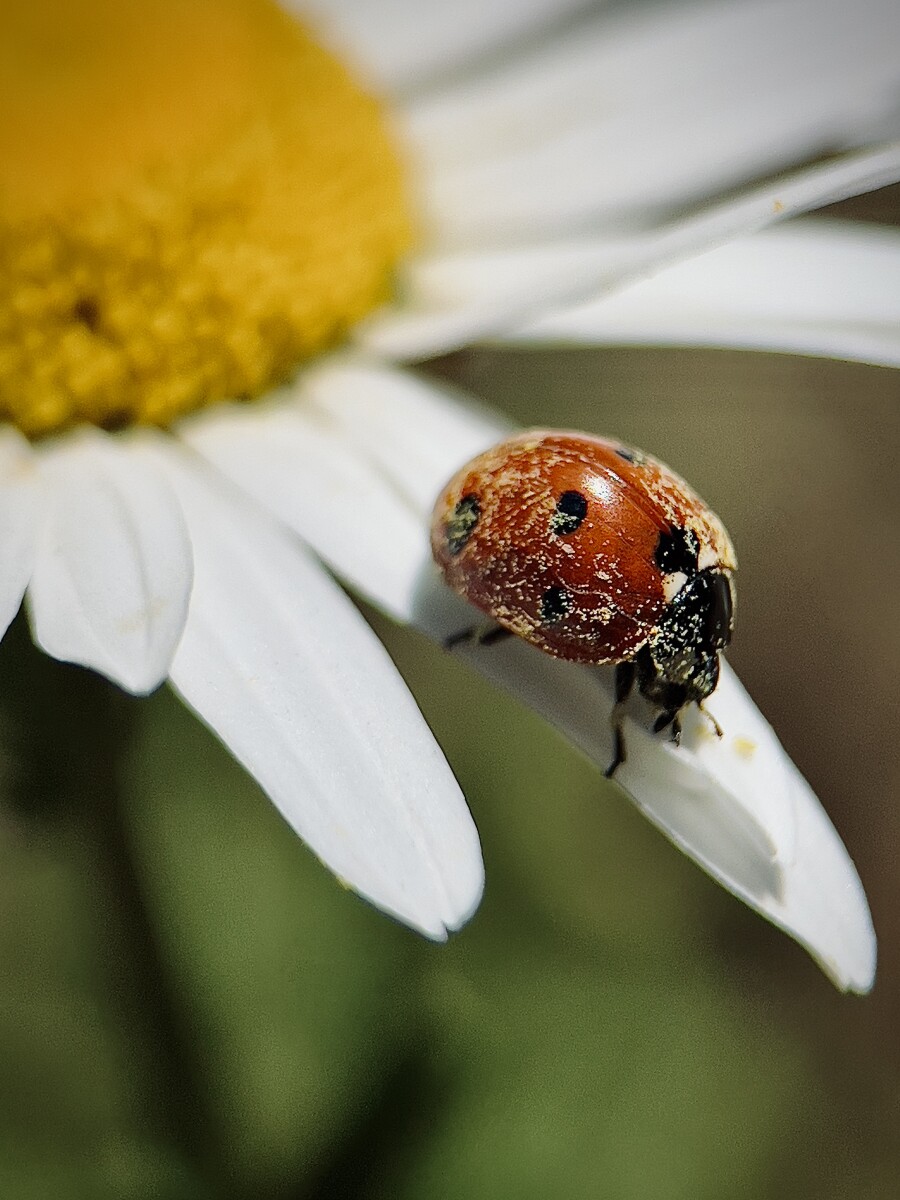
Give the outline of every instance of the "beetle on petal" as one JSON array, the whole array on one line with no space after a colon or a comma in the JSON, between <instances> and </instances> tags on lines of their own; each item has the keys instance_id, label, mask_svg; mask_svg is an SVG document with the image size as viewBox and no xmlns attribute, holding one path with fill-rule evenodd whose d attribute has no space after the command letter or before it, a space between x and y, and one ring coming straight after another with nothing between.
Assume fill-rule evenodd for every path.
<instances>
[{"instance_id":1,"label":"beetle on petal","mask_svg":"<svg viewBox=\"0 0 900 1200\"><path fill-rule=\"evenodd\" d=\"M700 703L716 689L720 651L730 642L733 626L735 553L723 523L681 477L651 456L613 440L573 432L537 430L520 434L477 456L452 478L435 504L431 532L432 552L448 584L506 631L517 635L551 655L581 663L616 664L615 755L606 775L612 775L625 758L621 726L623 707L634 686L657 710L654 731L671 727L676 740L680 734L679 712L689 703Z\"/></svg>"}]
</instances>

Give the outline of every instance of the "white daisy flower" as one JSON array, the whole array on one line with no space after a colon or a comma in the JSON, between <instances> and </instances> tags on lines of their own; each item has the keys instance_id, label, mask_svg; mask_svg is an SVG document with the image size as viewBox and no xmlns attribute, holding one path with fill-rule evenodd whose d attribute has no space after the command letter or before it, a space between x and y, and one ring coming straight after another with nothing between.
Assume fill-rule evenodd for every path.
<instances>
[{"instance_id":1,"label":"white daisy flower","mask_svg":"<svg viewBox=\"0 0 900 1200\"><path fill-rule=\"evenodd\" d=\"M751 0L604 12L574 0L417 5L405 0L316 0L297 23L268 0L50 6L6 6L0 89L0 364L1 622L4 630L25 596L35 641L52 656L91 667L137 695L168 681L261 784L288 821L335 873L370 901L436 939L465 922L480 900L483 870L476 830L449 767L384 650L327 569L392 615L442 639L468 618L438 581L428 552L428 514L442 484L464 461L505 433L505 424L401 366L474 339L620 341L745 345L897 363L897 235L832 225L768 224L900 177L897 110L900 9L888 0L847 7L835 0ZM680 748L630 725L627 761L616 778L642 810L714 877L806 946L840 987L865 992L874 979L875 945L865 894L827 815L729 671L708 706L726 733L720 742L689 714ZM611 757L609 680L515 644L460 652L543 713L603 768Z\"/></svg>"}]
</instances>

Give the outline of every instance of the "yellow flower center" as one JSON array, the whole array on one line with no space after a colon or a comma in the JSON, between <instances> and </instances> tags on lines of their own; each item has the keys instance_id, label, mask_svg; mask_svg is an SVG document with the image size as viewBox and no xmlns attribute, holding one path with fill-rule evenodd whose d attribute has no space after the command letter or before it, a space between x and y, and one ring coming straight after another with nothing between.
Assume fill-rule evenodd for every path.
<instances>
[{"instance_id":1,"label":"yellow flower center","mask_svg":"<svg viewBox=\"0 0 900 1200\"><path fill-rule=\"evenodd\" d=\"M0 10L0 416L34 437L86 420L110 429L137 422L164 425L187 411L227 398L251 398L284 381L300 361L338 341L349 326L387 296L393 268L410 239L401 168L380 107L309 35L269 0L9 0Z\"/></svg>"}]
</instances>

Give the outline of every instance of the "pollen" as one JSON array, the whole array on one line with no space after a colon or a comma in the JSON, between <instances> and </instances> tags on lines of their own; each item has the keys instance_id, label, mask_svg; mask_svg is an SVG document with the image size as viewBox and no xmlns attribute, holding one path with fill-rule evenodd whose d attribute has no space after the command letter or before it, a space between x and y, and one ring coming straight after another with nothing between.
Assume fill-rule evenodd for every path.
<instances>
[{"instance_id":1,"label":"pollen","mask_svg":"<svg viewBox=\"0 0 900 1200\"><path fill-rule=\"evenodd\" d=\"M34 438L86 421L110 429L136 424L166 425L185 413L224 399L254 399L290 377L302 361L336 344L356 321L389 296L395 266L412 239L402 163L382 106L312 35L269 0L9 0L0 11L0 416Z\"/></svg>"}]
</instances>

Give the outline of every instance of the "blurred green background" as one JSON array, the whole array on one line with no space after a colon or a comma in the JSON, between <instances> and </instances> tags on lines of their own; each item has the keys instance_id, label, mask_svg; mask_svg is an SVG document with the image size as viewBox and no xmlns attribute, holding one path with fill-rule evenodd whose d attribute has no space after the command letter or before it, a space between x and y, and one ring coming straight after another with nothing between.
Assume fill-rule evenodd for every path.
<instances>
[{"instance_id":1,"label":"blurred green background","mask_svg":"<svg viewBox=\"0 0 900 1200\"><path fill-rule=\"evenodd\" d=\"M469 927L441 948L396 925L335 884L218 744L165 690L141 703L33 652L20 625L1 646L3 764L0 773L0 1198L249 1198L432 1200L466 1197L679 1200L789 1198L896 1200L900 1170L900 910L898 902L898 721L900 553L900 374L861 366L744 353L617 350L535 352L478 351L431 367L526 424L556 424L612 434L654 452L686 476L725 519L740 553L738 630L730 659L819 795L854 856L870 898L881 947L878 982L870 998L841 997L800 949L709 881L538 720L420 637L365 610L408 680L463 786L482 835L487 874L486 898Z\"/></svg>"}]
</instances>

